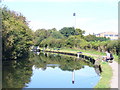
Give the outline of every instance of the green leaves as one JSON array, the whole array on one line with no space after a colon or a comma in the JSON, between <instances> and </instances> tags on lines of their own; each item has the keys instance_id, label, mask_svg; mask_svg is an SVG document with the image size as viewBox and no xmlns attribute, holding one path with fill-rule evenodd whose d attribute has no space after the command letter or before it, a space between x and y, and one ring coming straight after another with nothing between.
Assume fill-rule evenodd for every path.
<instances>
[{"instance_id":1,"label":"green leaves","mask_svg":"<svg viewBox=\"0 0 120 90\"><path fill-rule=\"evenodd\" d=\"M75 36L70 36L66 41L66 46L70 47L71 48L84 48L87 42L78 35L73 35Z\"/></svg>"},{"instance_id":2,"label":"green leaves","mask_svg":"<svg viewBox=\"0 0 120 90\"><path fill-rule=\"evenodd\" d=\"M94 35L88 34L90 35L85 36L85 40L89 42L92 41L107 41L111 39L104 37L97 37Z\"/></svg>"},{"instance_id":3,"label":"green leaves","mask_svg":"<svg viewBox=\"0 0 120 90\"><path fill-rule=\"evenodd\" d=\"M71 35L75 35L75 31L74 27L65 27L61 29L60 32L62 34L66 37L69 37Z\"/></svg>"},{"instance_id":4,"label":"green leaves","mask_svg":"<svg viewBox=\"0 0 120 90\"><path fill-rule=\"evenodd\" d=\"M65 27L63 28L59 31L61 34L62 34L66 37L68 37L72 35L80 35L82 37L85 32L86 31L84 31L80 29L76 29L73 27Z\"/></svg>"},{"instance_id":5,"label":"green leaves","mask_svg":"<svg viewBox=\"0 0 120 90\"><path fill-rule=\"evenodd\" d=\"M23 53L28 51L30 46L33 44L32 41L33 37L32 36L32 32L29 28L27 24L26 18L20 14L17 13L13 11L11 11L6 8L2 8L2 12L3 16L2 19L3 17L2 24L3 28L2 32L3 48L3 59L15 59L19 57L22 57Z\"/></svg>"}]
</instances>

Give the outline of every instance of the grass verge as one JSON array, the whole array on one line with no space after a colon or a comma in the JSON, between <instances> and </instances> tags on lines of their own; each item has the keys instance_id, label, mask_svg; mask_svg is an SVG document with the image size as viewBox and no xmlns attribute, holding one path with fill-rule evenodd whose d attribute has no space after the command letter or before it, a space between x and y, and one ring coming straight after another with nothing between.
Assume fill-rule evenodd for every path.
<instances>
[{"instance_id":1,"label":"grass verge","mask_svg":"<svg viewBox=\"0 0 120 90\"><path fill-rule=\"evenodd\" d=\"M110 88L110 81L112 77L112 69L108 64L107 62L101 62L102 71L101 75L101 79L100 80L94 88Z\"/></svg>"}]
</instances>

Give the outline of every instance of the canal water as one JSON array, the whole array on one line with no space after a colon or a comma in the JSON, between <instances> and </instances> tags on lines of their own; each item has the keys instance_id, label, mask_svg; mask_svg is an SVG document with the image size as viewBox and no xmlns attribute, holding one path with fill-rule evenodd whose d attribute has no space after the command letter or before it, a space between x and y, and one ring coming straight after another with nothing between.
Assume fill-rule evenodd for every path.
<instances>
[{"instance_id":1,"label":"canal water","mask_svg":"<svg viewBox=\"0 0 120 90\"><path fill-rule=\"evenodd\" d=\"M100 79L100 76L99 69L92 64L92 63L87 60L86 60L83 58L77 58L73 56L64 55L48 53L31 53L29 58L18 60L7 61L3 61L3 88L92 88L97 84Z\"/></svg>"}]
</instances>

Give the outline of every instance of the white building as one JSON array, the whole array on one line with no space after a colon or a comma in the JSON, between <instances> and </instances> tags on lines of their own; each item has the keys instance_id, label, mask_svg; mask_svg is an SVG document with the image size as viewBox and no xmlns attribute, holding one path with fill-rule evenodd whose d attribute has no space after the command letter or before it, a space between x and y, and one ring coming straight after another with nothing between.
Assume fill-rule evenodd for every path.
<instances>
[{"instance_id":1,"label":"white building","mask_svg":"<svg viewBox=\"0 0 120 90\"><path fill-rule=\"evenodd\" d=\"M103 37L110 38L112 40L117 40L118 38L118 33L112 32L102 32L104 33L95 34L97 38L98 37Z\"/></svg>"}]
</instances>

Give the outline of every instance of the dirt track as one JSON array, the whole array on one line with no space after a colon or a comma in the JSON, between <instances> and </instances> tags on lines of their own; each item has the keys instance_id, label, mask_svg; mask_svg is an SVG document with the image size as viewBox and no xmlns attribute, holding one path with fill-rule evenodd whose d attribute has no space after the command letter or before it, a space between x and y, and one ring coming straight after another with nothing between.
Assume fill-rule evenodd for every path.
<instances>
[{"instance_id":1,"label":"dirt track","mask_svg":"<svg viewBox=\"0 0 120 90\"><path fill-rule=\"evenodd\" d=\"M113 74L110 85L112 89L113 88L118 88L118 63L115 61L112 62L114 63L109 63L109 64L111 67L113 71Z\"/></svg>"}]
</instances>

